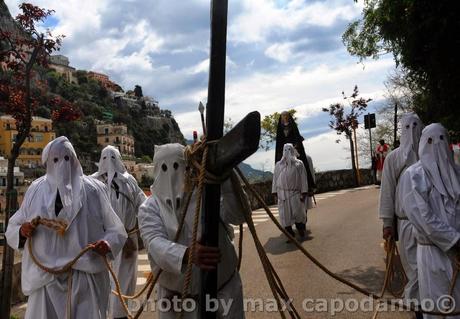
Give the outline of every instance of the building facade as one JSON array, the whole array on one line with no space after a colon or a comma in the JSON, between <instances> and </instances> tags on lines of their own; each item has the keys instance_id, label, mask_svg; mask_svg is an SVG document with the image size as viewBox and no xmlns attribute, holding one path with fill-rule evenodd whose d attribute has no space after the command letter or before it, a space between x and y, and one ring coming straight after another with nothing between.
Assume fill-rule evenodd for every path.
<instances>
[{"instance_id":1,"label":"building facade","mask_svg":"<svg viewBox=\"0 0 460 319\"><path fill-rule=\"evenodd\" d=\"M3 214L5 213L6 201L6 193L8 160L4 157L0 157L0 216L0 220L4 221ZM14 185L18 193L18 203L21 203L24 195L27 188L24 181L24 173L20 171L19 167L14 167Z\"/></svg>"},{"instance_id":2,"label":"building facade","mask_svg":"<svg viewBox=\"0 0 460 319\"><path fill-rule=\"evenodd\" d=\"M34 168L41 165L41 157L44 147L51 141L55 139L56 135L52 128L52 120L39 117L33 117L31 130L29 138L25 141L20 150L20 154L16 162L18 166L23 167ZM17 136L16 123L13 117L8 115L0 116L0 156L7 158L10 156L12 147Z\"/></svg>"},{"instance_id":3,"label":"building facade","mask_svg":"<svg viewBox=\"0 0 460 319\"><path fill-rule=\"evenodd\" d=\"M96 125L97 129L97 144L101 149L109 145L117 147L123 157L134 157L134 139L128 132L127 126L123 124L100 123Z\"/></svg>"},{"instance_id":4,"label":"building facade","mask_svg":"<svg viewBox=\"0 0 460 319\"><path fill-rule=\"evenodd\" d=\"M49 59L49 68L53 69L57 73L61 75L65 78L65 80L71 83L77 83L77 78L76 80L75 73L76 69L70 66L70 64L69 60L66 56L60 55L52 55Z\"/></svg>"},{"instance_id":5,"label":"building facade","mask_svg":"<svg viewBox=\"0 0 460 319\"><path fill-rule=\"evenodd\" d=\"M103 87L110 91L117 91L118 89L118 85L110 80L109 76L105 74L92 71L91 71L87 73L88 78L98 81Z\"/></svg>"}]
</instances>

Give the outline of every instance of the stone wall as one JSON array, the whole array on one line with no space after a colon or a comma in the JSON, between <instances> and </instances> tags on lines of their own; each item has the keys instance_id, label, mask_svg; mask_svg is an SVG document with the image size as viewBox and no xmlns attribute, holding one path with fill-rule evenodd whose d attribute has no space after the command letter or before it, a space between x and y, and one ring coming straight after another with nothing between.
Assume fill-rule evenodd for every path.
<instances>
[{"instance_id":1,"label":"stone wall","mask_svg":"<svg viewBox=\"0 0 460 319\"><path fill-rule=\"evenodd\" d=\"M322 193L342 189L351 188L355 187L353 174L352 170L337 170L335 171L330 171L317 173L316 175L317 193ZM369 185L374 183L371 169L360 169L361 182L361 186Z\"/></svg>"},{"instance_id":2,"label":"stone wall","mask_svg":"<svg viewBox=\"0 0 460 319\"><path fill-rule=\"evenodd\" d=\"M317 194L337 190L351 188L355 187L354 182L353 174L351 170L338 170L334 171L331 171L316 173ZM271 192L272 188L272 181L252 184L255 189L263 198L268 205L275 205L275 199ZM361 186L372 185L374 182L371 169L360 169L361 181ZM246 190L253 209L257 209L261 207L256 198L250 192Z\"/></svg>"}]
</instances>

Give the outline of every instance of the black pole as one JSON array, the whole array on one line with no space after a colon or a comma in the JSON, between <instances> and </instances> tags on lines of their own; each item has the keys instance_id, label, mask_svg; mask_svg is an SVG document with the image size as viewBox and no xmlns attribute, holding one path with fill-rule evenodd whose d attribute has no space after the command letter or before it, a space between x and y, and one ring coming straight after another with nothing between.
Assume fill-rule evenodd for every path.
<instances>
[{"instance_id":1,"label":"black pole","mask_svg":"<svg viewBox=\"0 0 460 319\"><path fill-rule=\"evenodd\" d=\"M223 135L225 100L226 47L227 25L228 0L212 0L211 7L211 33L210 64L208 90L208 98L206 112L207 141L220 139ZM221 190L220 185L207 184L205 187L204 200L204 222L202 234L202 243L206 246L218 247L219 232L218 232L220 216L220 202ZM201 273L201 313L200 318L211 319L216 319L216 312L207 311L206 306L206 300L217 298L217 270L208 272L203 270ZM209 157L215 157L214 152L210 152Z\"/></svg>"}]
</instances>

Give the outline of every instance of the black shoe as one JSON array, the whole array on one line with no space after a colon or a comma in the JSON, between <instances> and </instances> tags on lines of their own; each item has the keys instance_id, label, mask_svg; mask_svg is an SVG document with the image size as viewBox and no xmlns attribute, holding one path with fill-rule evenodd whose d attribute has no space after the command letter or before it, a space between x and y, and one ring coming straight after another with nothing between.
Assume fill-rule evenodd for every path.
<instances>
[{"instance_id":1,"label":"black shoe","mask_svg":"<svg viewBox=\"0 0 460 319\"><path fill-rule=\"evenodd\" d=\"M292 230L292 226L287 226L289 227L285 227L285 229L291 236L295 238L295 233L293 229ZM287 241L285 242L288 243L292 242L290 238L288 237Z\"/></svg>"}]
</instances>

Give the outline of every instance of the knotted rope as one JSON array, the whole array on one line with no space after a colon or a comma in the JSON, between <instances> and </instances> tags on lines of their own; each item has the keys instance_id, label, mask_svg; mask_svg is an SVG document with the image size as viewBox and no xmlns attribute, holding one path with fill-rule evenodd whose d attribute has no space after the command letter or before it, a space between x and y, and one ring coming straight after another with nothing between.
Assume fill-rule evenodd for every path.
<instances>
[{"instance_id":1,"label":"knotted rope","mask_svg":"<svg viewBox=\"0 0 460 319\"><path fill-rule=\"evenodd\" d=\"M390 236L385 242L384 248L387 254L386 257L386 268L384 280L382 288L379 296L382 300L387 290L395 297L400 298L403 292L405 284L401 285L403 286L402 292L398 295L394 292L389 289L389 284L393 279L395 275L396 270L394 265L394 261L395 257L399 255L399 252L395 240ZM379 306L375 309L372 319L377 319L379 312ZM407 283L407 278L405 273L403 269L403 278L406 278L402 281Z\"/></svg>"},{"instance_id":2,"label":"knotted rope","mask_svg":"<svg viewBox=\"0 0 460 319\"><path fill-rule=\"evenodd\" d=\"M80 252L77 256L60 268L51 268L44 265L38 260L33 251L32 246L32 237L28 239L28 245L29 253L34 263L41 269L46 272L54 275L58 275L68 273L69 278L68 280L69 284L68 291L68 302L67 315L69 319L71 315L71 311L70 307L71 303L71 298L72 290L71 292L72 278L72 268L79 259L85 254L95 248L94 244L89 244L84 248ZM68 226L67 223L61 220L57 220L42 218L39 215L30 222L35 227L41 225L56 231L59 235L64 236ZM111 266L106 257L101 255L108 270L113 278L120 301L125 311L129 318L133 318L132 317L126 304L121 296L121 291L120 284Z\"/></svg>"}]
</instances>

